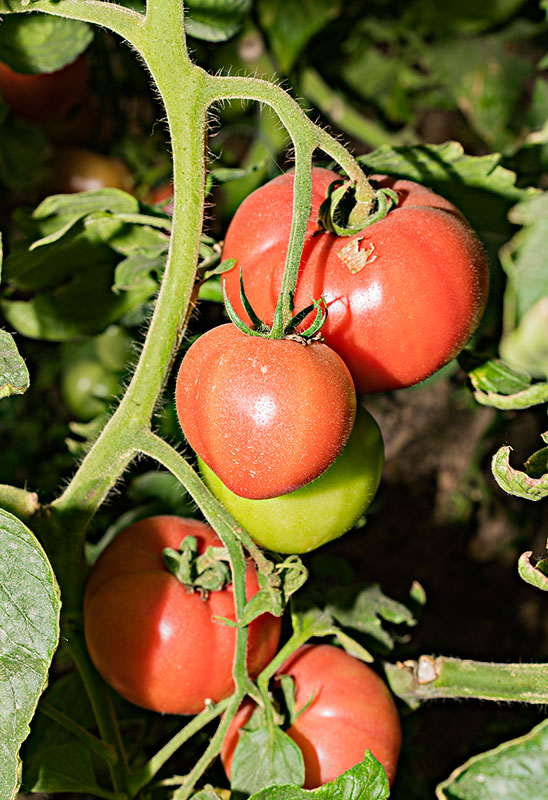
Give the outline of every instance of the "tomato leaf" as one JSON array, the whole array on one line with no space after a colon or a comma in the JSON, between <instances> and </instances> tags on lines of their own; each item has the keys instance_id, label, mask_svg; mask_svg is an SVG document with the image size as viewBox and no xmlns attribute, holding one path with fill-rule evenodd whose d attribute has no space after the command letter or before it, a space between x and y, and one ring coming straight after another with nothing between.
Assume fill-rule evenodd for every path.
<instances>
[{"instance_id":1,"label":"tomato leaf","mask_svg":"<svg viewBox=\"0 0 548 800\"><path fill-rule=\"evenodd\" d=\"M294 785L273 786L253 794L250 800L311 800L384 800L389 797L389 787L385 772L381 764L367 751L363 762L353 767L333 781L326 784L314 790L306 790Z\"/></svg>"},{"instance_id":2,"label":"tomato leaf","mask_svg":"<svg viewBox=\"0 0 548 800\"><path fill-rule=\"evenodd\" d=\"M39 698L46 685L49 666L58 641L60 602L56 580L45 554L30 530L14 516L0 509L0 551L4 555L0 561L0 670L2 677L0 684L0 704L2 708L0 719L0 739L2 743L2 757L0 761L0 798L14 797L19 786L20 772L19 747L29 732L29 726Z\"/></svg>"},{"instance_id":3,"label":"tomato leaf","mask_svg":"<svg viewBox=\"0 0 548 800\"><path fill-rule=\"evenodd\" d=\"M298 3L287 0L259 0L258 7L258 12L261 25L266 32L272 49L283 73L287 74L291 69L311 38L315 35L339 14L341 6L340 0L302 0Z\"/></svg>"},{"instance_id":4,"label":"tomato leaf","mask_svg":"<svg viewBox=\"0 0 548 800\"><path fill-rule=\"evenodd\" d=\"M187 4L189 12L185 17L185 25L186 31L190 36L210 42L223 42L235 35L241 27L245 17L251 9L251 0L188 0Z\"/></svg>"},{"instance_id":5,"label":"tomato leaf","mask_svg":"<svg viewBox=\"0 0 548 800\"><path fill-rule=\"evenodd\" d=\"M548 559L541 559L535 565L531 562L532 550L522 554L518 563L518 571L521 578L526 582L543 591L548 591Z\"/></svg>"},{"instance_id":6,"label":"tomato leaf","mask_svg":"<svg viewBox=\"0 0 548 800\"><path fill-rule=\"evenodd\" d=\"M506 219L510 206L520 200L536 197L539 193L538 189L516 187L516 174L501 165L502 155L495 153L483 156L467 156L460 143L452 141L439 145L419 145L395 147L384 145L373 152L358 157L361 165L372 171L413 180L426 185L453 202L478 231L494 231L500 234L512 230Z\"/></svg>"},{"instance_id":7,"label":"tomato leaf","mask_svg":"<svg viewBox=\"0 0 548 800\"><path fill-rule=\"evenodd\" d=\"M24 773L24 789L28 792L42 792L47 793L64 792L87 793L98 797L111 798L113 793L103 789L96 782L91 753L82 743L73 740L60 744L55 744L44 747L40 753L40 759L32 764L28 771Z\"/></svg>"},{"instance_id":8,"label":"tomato leaf","mask_svg":"<svg viewBox=\"0 0 548 800\"><path fill-rule=\"evenodd\" d=\"M28 389L30 381L28 371L25 363L18 351L12 336L7 331L0 329L0 399L15 394L22 394Z\"/></svg>"},{"instance_id":9,"label":"tomato leaf","mask_svg":"<svg viewBox=\"0 0 548 800\"><path fill-rule=\"evenodd\" d=\"M530 374L513 369L500 359L494 359L476 352L470 349L464 349L458 357L459 366L467 372L473 386L477 391L487 393L494 393L502 395L512 395L529 388L531 384Z\"/></svg>"},{"instance_id":10,"label":"tomato leaf","mask_svg":"<svg viewBox=\"0 0 548 800\"><path fill-rule=\"evenodd\" d=\"M548 244L548 191L537 196L525 199L510 210L509 219L514 223L523 226L501 250L501 263L508 277L504 297L505 336L501 344L501 354L509 359L513 365L532 369L532 373L540 377L546 375L547 363L546 344L548 281L545 262L545 255Z\"/></svg>"},{"instance_id":11,"label":"tomato leaf","mask_svg":"<svg viewBox=\"0 0 548 800\"><path fill-rule=\"evenodd\" d=\"M302 754L296 743L278 727L269 728L266 726L243 735L239 741L235 751L232 766L231 788L233 792L242 792L248 795L270 786L285 783L290 783L302 786L304 779L304 764Z\"/></svg>"},{"instance_id":12,"label":"tomato leaf","mask_svg":"<svg viewBox=\"0 0 548 800\"><path fill-rule=\"evenodd\" d=\"M526 310L516 327L505 335L499 344L500 355L512 366L526 371L536 378L548 379L548 296L544 296ZM507 284L507 298L510 303L511 286ZM515 300L514 296L511 302Z\"/></svg>"},{"instance_id":13,"label":"tomato leaf","mask_svg":"<svg viewBox=\"0 0 548 800\"><path fill-rule=\"evenodd\" d=\"M455 770L449 778L437 787L436 796L439 800L505 800L544 800L548 783L548 720L545 720L525 735L504 743L492 750L473 757Z\"/></svg>"},{"instance_id":14,"label":"tomato leaf","mask_svg":"<svg viewBox=\"0 0 548 800\"><path fill-rule=\"evenodd\" d=\"M4 18L0 25L0 60L19 73L31 73L54 72L74 61L90 44L94 35L92 26L85 23L43 14L14 14Z\"/></svg>"},{"instance_id":15,"label":"tomato leaf","mask_svg":"<svg viewBox=\"0 0 548 800\"><path fill-rule=\"evenodd\" d=\"M430 69L431 79L440 82L461 112L466 116L471 126L492 148L505 149L511 141L510 124L520 101L523 82L532 74L532 63L519 54L516 45L509 47L509 40L518 42L524 32L519 25L493 34L473 38L455 37L426 48L423 59Z\"/></svg>"},{"instance_id":16,"label":"tomato leaf","mask_svg":"<svg viewBox=\"0 0 548 800\"><path fill-rule=\"evenodd\" d=\"M503 446L494 455L492 461L492 472L499 486L507 493L515 496L534 501L540 500L548 496L548 473L538 477L532 477L525 472L514 469L510 464L509 460L510 454L512 448L508 446Z\"/></svg>"},{"instance_id":17,"label":"tomato leaf","mask_svg":"<svg viewBox=\"0 0 548 800\"><path fill-rule=\"evenodd\" d=\"M18 301L2 300L1 307L4 315L9 323L22 334L31 338L53 341L64 341L84 335L92 335L103 330L110 324L138 308L147 301L157 286L148 284L133 289L120 295L116 295L111 292L112 268L107 264L91 267L75 275L67 284L50 291L41 292L29 301Z\"/></svg>"}]
</instances>

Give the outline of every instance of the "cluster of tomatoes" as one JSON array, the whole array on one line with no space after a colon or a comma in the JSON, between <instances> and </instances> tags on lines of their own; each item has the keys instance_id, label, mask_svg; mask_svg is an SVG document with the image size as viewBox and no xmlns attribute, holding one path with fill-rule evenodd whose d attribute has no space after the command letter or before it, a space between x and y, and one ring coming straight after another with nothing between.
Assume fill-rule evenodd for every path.
<instances>
[{"instance_id":1,"label":"cluster of tomatoes","mask_svg":"<svg viewBox=\"0 0 548 800\"><path fill-rule=\"evenodd\" d=\"M329 312L320 340L304 341L298 334L310 324L306 318L292 336L279 339L245 333L232 324L212 328L190 347L177 374L176 405L183 432L197 454L205 483L260 545L280 553L304 553L346 532L366 509L377 489L383 458L382 436L372 417L357 404L356 395L409 386L432 374L460 351L480 321L488 290L488 271L482 247L464 218L449 202L413 182L376 178L377 185L394 189L400 202L386 217L352 236L343 238L317 229L318 209L336 175L328 170L313 169L313 204L295 298L296 311L322 296ZM107 682L131 702L164 713L194 714L231 693L235 629L214 619L235 619L231 584L209 594L206 601L168 572L161 557L165 547L177 550L186 536L196 537L199 554L220 541L206 524L174 517L155 517L129 526L103 553L92 572L85 598L85 635L92 658ZM399 717L388 689L372 669L332 645L308 645L295 652L276 674L293 676L298 715L287 731L304 753L307 789L317 787L359 762L370 748L393 780L401 739ZM281 286L292 216L293 175L286 173L250 195L237 211L226 236L224 257L236 259L236 267L222 277L230 305L254 328L240 297L240 269L251 306L266 325L271 324ZM264 613L249 626L248 669L254 678L272 658L278 647L280 620ZM248 700L233 719L221 757L229 775L239 732L253 713L254 705ZM258 577L253 563L247 565L248 600L259 590Z\"/></svg>"}]
</instances>

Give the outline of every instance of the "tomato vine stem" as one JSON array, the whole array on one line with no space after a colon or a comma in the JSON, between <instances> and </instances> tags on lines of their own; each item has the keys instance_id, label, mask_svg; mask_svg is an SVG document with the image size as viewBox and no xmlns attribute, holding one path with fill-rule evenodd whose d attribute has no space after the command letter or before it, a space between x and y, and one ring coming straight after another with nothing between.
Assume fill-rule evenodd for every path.
<instances>
[{"instance_id":1,"label":"tomato vine stem","mask_svg":"<svg viewBox=\"0 0 548 800\"><path fill-rule=\"evenodd\" d=\"M386 675L393 692L411 706L417 706L428 700L447 698L471 698L501 702L522 702L534 704L548 704L548 672L546 664L506 663L501 664L464 660L442 656L437 657L421 656L418 660L395 664L385 664Z\"/></svg>"}]
</instances>

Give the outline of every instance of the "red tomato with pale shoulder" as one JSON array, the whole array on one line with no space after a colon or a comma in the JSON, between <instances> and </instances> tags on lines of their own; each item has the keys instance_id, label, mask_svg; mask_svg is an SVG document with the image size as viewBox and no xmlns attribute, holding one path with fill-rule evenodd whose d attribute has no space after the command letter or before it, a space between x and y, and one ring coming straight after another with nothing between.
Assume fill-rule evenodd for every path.
<instances>
[{"instance_id":1,"label":"red tomato with pale shoulder","mask_svg":"<svg viewBox=\"0 0 548 800\"><path fill-rule=\"evenodd\" d=\"M241 497L256 499L276 497L304 486L325 471L343 450L352 430L356 413L356 398L352 379L344 363L334 351L318 341L303 344L291 339L271 339L243 334L233 323L210 329L190 347L180 367L176 387L176 405L179 421L189 444L230 490Z\"/></svg>"},{"instance_id":2,"label":"red tomato with pale shoulder","mask_svg":"<svg viewBox=\"0 0 548 800\"><path fill-rule=\"evenodd\" d=\"M379 186L395 190L400 202L384 218L349 238L318 231L318 209L337 174L325 169L313 168L312 206L295 297L295 312L307 306L313 298L325 297L329 315L321 331L326 344L335 350L347 364L359 394L406 387L425 379L459 353L479 324L488 293L488 269L483 249L476 235L457 209L448 201L415 182L376 176ZM292 219L293 173L285 173L253 192L240 205L227 231L222 258L236 258L236 266L222 277L230 301L243 320L248 320L239 298L239 276L242 272L246 294L259 318L271 323L281 287Z\"/></svg>"},{"instance_id":3,"label":"red tomato with pale shoulder","mask_svg":"<svg viewBox=\"0 0 548 800\"><path fill-rule=\"evenodd\" d=\"M11 109L19 116L32 122L46 122L64 114L83 98L88 88L89 76L89 67L87 55L83 53L72 62L61 69L48 73L37 73L29 74L16 72L0 61L0 94Z\"/></svg>"},{"instance_id":4,"label":"red tomato with pale shoulder","mask_svg":"<svg viewBox=\"0 0 548 800\"><path fill-rule=\"evenodd\" d=\"M299 745L303 755L305 767L305 789L313 789L327 783L363 760L366 750L370 750L385 769L390 785L394 780L401 743L401 727L398 713L388 687L374 671L362 662L336 647L325 645L303 645L284 664L276 675L292 675L295 686L296 712L310 704L285 732ZM223 765L229 778L240 729L248 722L256 705L248 699L240 708L231 723L226 735L221 752Z\"/></svg>"},{"instance_id":5,"label":"red tomato with pale shoulder","mask_svg":"<svg viewBox=\"0 0 548 800\"><path fill-rule=\"evenodd\" d=\"M209 546L221 546L220 540L209 526L199 521L172 516L157 516L129 525L103 552L92 570L86 589L84 604L85 638L90 655L96 667L107 683L131 703L162 713L195 714L202 710L207 699L217 702L233 692L232 666L236 637L235 628L223 624L217 617L235 620L233 586L209 593L207 599L181 584L164 566L161 553L166 546L177 550L186 536L196 537L200 554ZM249 626L248 667L251 675L256 676L275 654L280 635L280 620L265 612ZM247 567L246 584L248 599L259 590L257 571L250 561Z\"/></svg>"}]
</instances>

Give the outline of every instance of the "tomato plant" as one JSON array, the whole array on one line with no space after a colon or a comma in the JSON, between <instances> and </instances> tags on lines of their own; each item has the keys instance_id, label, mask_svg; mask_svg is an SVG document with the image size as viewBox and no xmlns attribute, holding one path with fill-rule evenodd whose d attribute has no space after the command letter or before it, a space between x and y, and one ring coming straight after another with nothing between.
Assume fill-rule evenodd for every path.
<instances>
[{"instance_id":1,"label":"tomato plant","mask_svg":"<svg viewBox=\"0 0 548 800\"><path fill-rule=\"evenodd\" d=\"M368 748L384 767L391 784L394 780L401 742L401 728L398 712L387 686L371 668L342 650L331 645L305 645L294 653L280 669L276 676L288 675L293 678L295 686L295 710L298 715L286 732L298 744L303 754L305 765L305 788L314 789L334 779L363 759L365 752ZM224 767L229 777L240 730L249 720L254 709L253 702L242 707L232 721L223 744L222 757Z\"/></svg>"},{"instance_id":2,"label":"tomato plant","mask_svg":"<svg viewBox=\"0 0 548 800\"><path fill-rule=\"evenodd\" d=\"M514 462L543 420L537 407L548 400L546 348L546 191L548 96L542 70L544 17L538 2L387 4L261 0L0 0L0 60L43 81L87 51L93 70L85 96L46 124L30 125L0 101L1 234L0 328L0 665L0 800L56 793L128 800L209 798L294 796L352 766L317 796L364 800L498 797L502 774L509 800L545 797L548 685L543 608L531 593L548 589L548 559L531 555L544 552L542 503L523 503L548 497L545 446L518 468ZM488 288L485 257L467 221L477 230L492 265L489 310L475 340L482 353L464 348L458 365L412 391L380 393L367 402L386 438L384 486L366 532L332 541L368 506L377 482L383 450L375 423L359 410L353 427L355 392L376 392L417 382L457 352L478 322ZM232 763L230 790L216 761L234 716L246 701L258 704ZM391 788L379 762L363 753L370 745L393 779L400 727L380 676L406 707L405 751ZM67 414L65 379L75 363L89 370L75 382L100 404ZM148 190L173 175L173 215L150 202ZM175 417L175 387L183 431L208 464L201 476ZM56 147L88 145L98 172L76 163L90 152ZM124 170L110 168L116 156L130 166L135 185ZM376 663L369 669L330 645ZM141 707L114 696L104 678ZM238 267L258 320L239 285ZM485 701L431 704L440 698ZM240 207L223 243L233 210L260 185ZM337 133L313 122L320 115ZM223 310L222 274L229 292ZM502 436L510 443L491 453Z\"/></svg>"},{"instance_id":3,"label":"tomato plant","mask_svg":"<svg viewBox=\"0 0 548 800\"><path fill-rule=\"evenodd\" d=\"M210 593L206 600L199 591L192 591L166 570L162 560L163 548L178 549L185 536L196 536L200 553L210 546L220 546L220 541L211 528L200 521L170 516L158 516L139 521L125 529L104 551L95 565L87 585L84 604L85 635L88 648L95 665L106 681L124 697L137 705L163 713L194 714L203 709L206 700L219 701L232 692L232 669L235 629L223 623L222 618L234 620L234 602L231 586ZM264 613L250 625L247 667L255 676L276 652L281 621ZM257 573L250 562L246 574L246 589L252 596L258 589Z\"/></svg>"},{"instance_id":4,"label":"tomato plant","mask_svg":"<svg viewBox=\"0 0 548 800\"><path fill-rule=\"evenodd\" d=\"M488 269L483 249L474 232L451 203L412 181L377 177L377 186L394 189L400 201L384 218L351 237L340 237L318 230L318 209L336 175L327 169L313 168L312 204L295 298L296 312L308 305L310 297L324 296L329 314L322 331L326 343L342 357L352 374L358 394L405 387L423 380L458 354L479 324L488 294ZM222 277L231 303L243 318L247 317L239 299L239 272L241 267L246 294L257 315L268 323L272 320L281 284L292 216L293 174L285 173L250 194L239 207L226 233L223 257L237 259L235 268Z\"/></svg>"},{"instance_id":5,"label":"tomato plant","mask_svg":"<svg viewBox=\"0 0 548 800\"><path fill-rule=\"evenodd\" d=\"M263 500L251 500L239 497L228 489L203 461L199 462L200 470L208 487L261 547L280 553L307 553L345 533L365 511L373 499L380 480L383 461L383 445L381 433L372 416L363 408L359 407L352 433L343 451L329 468L313 481L300 489L282 496Z\"/></svg>"},{"instance_id":6,"label":"tomato plant","mask_svg":"<svg viewBox=\"0 0 548 800\"><path fill-rule=\"evenodd\" d=\"M67 146L59 149L54 158L52 167L53 171L52 189L57 192L68 193L97 190L107 187L116 188L128 191L132 189L133 183L130 171L123 161L115 157L105 156L83 147Z\"/></svg>"},{"instance_id":7,"label":"tomato plant","mask_svg":"<svg viewBox=\"0 0 548 800\"><path fill-rule=\"evenodd\" d=\"M88 86L89 76L89 67L87 55L85 53L76 58L73 62L54 72L29 74L16 72L6 64L0 62L0 94L13 111L18 115L32 122L46 122L64 114L83 98Z\"/></svg>"},{"instance_id":8,"label":"tomato plant","mask_svg":"<svg viewBox=\"0 0 548 800\"><path fill-rule=\"evenodd\" d=\"M355 419L356 405L353 383L344 363L331 349L316 341L306 345L289 339L274 340L242 334L234 325L228 324L212 329L198 339L185 355L177 377L176 406L181 427L191 446L227 487L240 496L255 499L274 497L298 489L316 478L335 460L346 444Z\"/></svg>"}]
</instances>

